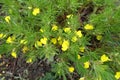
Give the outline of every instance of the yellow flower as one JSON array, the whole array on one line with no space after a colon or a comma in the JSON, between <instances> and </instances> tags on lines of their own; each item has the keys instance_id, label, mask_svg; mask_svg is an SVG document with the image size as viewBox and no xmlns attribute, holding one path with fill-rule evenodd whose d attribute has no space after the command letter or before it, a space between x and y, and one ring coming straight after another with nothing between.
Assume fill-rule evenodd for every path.
<instances>
[{"instance_id":1,"label":"yellow flower","mask_svg":"<svg viewBox=\"0 0 120 80\"><path fill-rule=\"evenodd\" d=\"M87 68L85 69L89 68L90 64L90 62L88 61L84 63L84 68Z\"/></svg>"},{"instance_id":2,"label":"yellow flower","mask_svg":"<svg viewBox=\"0 0 120 80\"><path fill-rule=\"evenodd\" d=\"M45 31L43 29L39 29L41 30L39 31L43 33Z\"/></svg>"},{"instance_id":3,"label":"yellow flower","mask_svg":"<svg viewBox=\"0 0 120 80\"><path fill-rule=\"evenodd\" d=\"M64 32L69 33L71 32L71 28L64 28L64 30L63 28Z\"/></svg>"},{"instance_id":4,"label":"yellow flower","mask_svg":"<svg viewBox=\"0 0 120 80\"><path fill-rule=\"evenodd\" d=\"M80 47L80 52L84 52L85 51L85 47Z\"/></svg>"},{"instance_id":5,"label":"yellow flower","mask_svg":"<svg viewBox=\"0 0 120 80\"><path fill-rule=\"evenodd\" d=\"M58 30L58 26L56 25L52 25L52 31L54 31Z\"/></svg>"},{"instance_id":6,"label":"yellow flower","mask_svg":"<svg viewBox=\"0 0 120 80\"><path fill-rule=\"evenodd\" d=\"M73 17L73 14L70 14L65 17L69 18Z\"/></svg>"},{"instance_id":7,"label":"yellow flower","mask_svg":"<svg viewBox=\"0 0 120 80\"><path fill-rule=\"evenodd\" d=\"M51 41L54 45L55 44L57 43L57 39L56 38L52 38Z\"/></svg>"},{"instance_id":8,"label":"yellow flower","mask_svg":"<svg viewBox=\"0 0 120 80\"><path fill-rule=\"evenodd\" d=\"M70 67L68 68L70 73L73 73L74 71L74 67Z\"/></svg>"},{"instance_id":9,"label":"yellow flower","mask_svg":"<svg viewBox=\"0 0 120 80\"><path fill-rule=\"evenodd\" d=\"M120 79L120 72L116 72L115 77L116 79Z\"/></svg>"},{"instance_id":10,"label":"yellow flower","mask_svg":"<svg viewBox=\"0 0 120 80\"><path fill-rule=\"evenodd\" d=\"M40 46L42 46L42 43L39 41L37 41L37 45Z\"/></svg>"},{"instance_id":11,"label":"yellow flower","mask_svg":"<svg viewBox=\"0 0 120 80\"><path fill-rule=\"evenodd\" d=\"M89 24L87 24L83 27L87 30L93 30L94 29L93 25Z\"/></svg>"},{"instance_id":12,"label":"yellow flower","mask_svg":"<svg viewBox=\"0 0 120 80\"><path fill-rule=\"evenodd\" d=\"M81 55L76 56L78 57L78 59L82 58L79 56Z\"/></svg>"},{"instance_id":13,"label":"yellow flower","mask_svg":"<svg viewBox=\"0 0 120 80\"><path fill-rule=\"evenodd\" d=\"M69 47L69 41L68 40L64 40L62 44L62 51L66 51Z\"/></svg>"},{"instance_id":14,"label":"yellow flower","mask_svg":"<svg viewBox=\"0 0 120 80\"><path fill-rule=\"evenodd\" d=\"M34 8L32 14L35 16L40 13L40 9L38 8Z\"/></svg>"},{"instance_id":15,"label":"yellow flower","mask_svg":"<svg viewBox=\"0 0 120 80\"><path fill-rule=\"evenodd\" d=\"M10 21L10 16L6 16L5 19L5 20L8 24Z\"/></svg>"},{"instance_id":16,"label":"yellow flower","mask_svg":"<svg viewBox=\"0 0 120 80\"><path fill-rule=\"evenodd\" d=\"M59 45L62 45L62 38L59 36L57 40L58 40Z\"/></svg>"},{"instance_id":17,"label":"yellow flower","mask_svg":"<svg viewBox=\"0 0 120 80\"><path fill-rule=\"evenodd\" d=\"M36 48L40 46L42 46L42 45L41 41L36 41L35 46Z\"/></svg>"},{"instance_id":18,"label":"yellow flower","mask_svg":"<svg viewBox=\"0 0 120 80\"><path fill-rule=\"evenodd\" d=\"M23 38L20 42L20 44L26 44L28 42L24 39Z\"/></svg>"},{"instance_id":19,"label":"yellow flower","mask_svg":"<svg viewBox=\"0 0 120 80\"><path fill-rule=\"evenodd\" d=\"M110 60L107 55L103 54L101 57L101 62L105 62L110 61Z\"/></svg>"},{"instance_id":20,"label":"yellow flower","mask_svg":"<svg viewBox=\"0 0 120 80\"><path fill-rule=\"evenodd\" d=\"M82 77L78 80L85 80L85 77Z\"/></svg>"},{"instance_id":21,"label":"yellow flower","mask_svg":"<svg viewBox=\"0 0 120 80\"><path fill-rule=\"evenodd\" d=\"M46 43L47 45L47 38L45 37L41 39L40 38L40 42L45 45Z\"/></svg>"},{"instance_id":22,"label":"yellow flower","mask_svg":"<svg viewBox=\"0 0 120 80\"><path fill-rule=\"evenodd\" d=\"M2 36L5 34L1 33L0 34L0 39L4 37Z\"/></svg>"},{"instance_id":23,"label":"yellow flower","mask_svg":"<svg viewBox=\"0 0 120 80\"><path fill-rule=\"evenodd\" d=\"M81 31L80 30L75 32L78 37L82 37L83 36Z\"/></svg>"},{"instance_id":24,"label":"yellow flower","mask_svg":"<svg viewBox=\"0 0 120 80\"><path fill-rule=\"evenodd\" d=\"M27 46L25 46L22 48L22 52L25 53L29 50Z\"/></svg>"},{"instance_id":25,"label":"yellow flower","mask_svg":"<svg viewBox=\"0 0 120 80\"><path fill-rule=\"evenodd\" d=\"M57 40L59 41L63 39L59 36Z\"/></svg>"},{"instance_id":26,"label":"yellow flower","mask_svg":"<svg viewBox=\"0 0 120 80\"><path fill-rule=\"evenodd\" d=\"M6 41L6 43L13 43L15 39L15 37L13 36L9 37L8 37Z\"/></svg>"},{"instance_id":27,"label":"yellow flower","mask_svg":"<svg viewBox=\"0 0 120 80\"><path fill-rule=\"evenodd\" d=\"M26 63L32 63L33 62L32 58L28 58L30 59L27 59Z\"/></svg>"},{"instance_id":28,"label":"yellow flower","mask_svg":"<svg viewBox=\"0 0 120 80\"><path fill-rule=\"evenodd\" d=\"M6 35L2 33L0 33L0 39L4 38L5 36L6 38Z\"/></svg>"},{"instance_id":29,"label":"yellow flower","mask_svg":"<svg viewBox=\"0 0 120 80\"><path fill-rule=\"evenodd\" d=\"M78 40L76 36L73 36L71 41L74 42L76 42Z\"/></svg>"},{"instance_id":30,"label":"yellow flower","mask_svg":"<svg viewBox=\"0 0 120 80\"><path fill-rule=\"evenodd\" d=\"M97 40L101 40L102 39L102 35L97 35L96 38Z\"/></svg>"},{"instance_id":31,"label":"yellow flower","mask_svg":"<svg viewBox=\"0 0 120 80\"><path fill-rule=\"evenodd\" d=\"M17 58L17 54L14 48L11 53L11 55L13 58Z\"/></svg>"}]
</instances>

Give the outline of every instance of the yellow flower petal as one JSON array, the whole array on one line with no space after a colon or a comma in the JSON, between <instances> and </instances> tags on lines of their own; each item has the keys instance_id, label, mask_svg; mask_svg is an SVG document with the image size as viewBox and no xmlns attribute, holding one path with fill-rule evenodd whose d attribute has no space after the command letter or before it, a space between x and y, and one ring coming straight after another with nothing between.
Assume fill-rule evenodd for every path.
<instances>
[{"instance_id":1,"label":"yellow flower petal","mask_svg":"<svg viewBox=\"0 0 120 80\"><path fill-rule=\"evenodd\" d=\"M35 44L36 49L37 47L41 47L42 45L41 41L36 41Z\"/></svg>"},{"instance_id":2,"label":"yellow flower petal","mask_svg":"<svg viewBox=\"0 0 120 80\"><path fill-rule=\"evenodd\" d=\"M26 46L25 46L22 48L22 52L25 53L30 49Z\"/></svg>"},{"instance_id":3,"label":"yellow flower petal","mask_svg":"<svg viewBox=\"0 0 120 80\"><path fill-rule=\"evenodd\" d=\"M0 33L0 39L4 39L2 38L6 37L6 35L2 33Z\"/></svg>"},{"instance_id":4,"label":"yellow flower petal","mask_svg":"<svg viewBox=\"0 0 120 80\"><path fill-rule=\"evenodd\" d=\"M83 35L81 31L79 30L80 31L76 31L76 34L78 37L82 37Z\"/></svg>"},{"instance_id":5,"label":"yellow flower petal","mask_svg":"<svg viewBox=\"0 0 120 80\"><path fill-rule=\"evenodd\" d=\"M63 32L70 33L71 33L71 28L67 27L69 28L64 28L63 30L65 31Z\"/></svg>"},{"instance_id":6,"label":"yellow flower petal","mask_svg":"<svg viewBox=\"0 0 120 80\"><path fill-rule=\"evenodd\" d=\"M55 44L57 43L57 39L56 38L52 38L51 41L54 45Z\"/></svg>"},{"instance_id":7,"label":"yellow flower petal","mask_svg":"<svg viewBox=\"0 0 120 80\"><path fill-rule=\"evenodd\" d=\"M45 45L46 43L47 45L47 38L45 37L41 39L40 38L40 42Z\"/></svg>"},{"instance_id":8,"label":"yellow flower petal","mask_svg":"<svg viewBox=\"0 0 120 80\"><path fill-rule=\"evenodd\" d=\"M58 40L59 45L62 45L62 38L59 36L57 40Z\"/></svg>"},{"instance_id":9,"label":"yellow flower petal","mask_svg":"<svg viewBox=\"0 0 120 80\"><path fill-rule=\"evenodd\" d=\"M94 29L93 25L89 24L87 24L83 27L87 30L93 30Z\"/></svg>"},{"instance_id":10,"label":"yellow flower petal","mask_svg":"<svg viewBox=\"0 0 120 80\"><path fill-rule=\"evenodd\" d=\"M2 36L5 34L1 33L0 34L0 39L4 37Z\"/></svg>"},{"instance_id":11,"label":"yellow flower petal","mask_svg":"<svg viewBox=\"0 0 120 80\"><path fill-rule=\"evenodd\" d=\"M89 68L90 64L90 62L88 61L84 63L84 68L87 68L85 69Z\"/></svg>"},{"instance_id":12,"label":"yellow flower petal","mask_svg":"<svg viewBox=\"0 0 120 80\"><path fill-rule=\"evenodd\" d=\"M59 41L63 39L59 36L57 40Z\"/></svg>"},{"instance_id":13,"label":"yellow flower petal","mask_svg":"<svg viewBox=\"0 0 120 80\"><path fill-rule=\"evenodd\" d=\"M79 54L78 57L79 60L81 58Z\"/></svg>"},{"instance_id":14,"label":"yellow flower petal","mask_svg":"<svg viewBox=\"0 0 120 80\"><path fill-rule=\"evenodd\" d=\"M72 73L74 72L74 67L69 67L69 72Z\"/></svg>"},{"instance_id":15,"label":"yellow flower petal","mask_svg":"<svg viewBox=\"0 0 120 80\"><path fill-rule=\"evenodd\" d=\"M38 8L34 8L32 14L35 16L40 13L40 9Z\"/></svg>"},{"instance_id":16,"label":"yellow flower petal","mask_svg":"<svg viewBox=\"0 0 120 80\"><path fill-rule=\"evenodd\" d=\"M97 40L101 40L102 39L102 35L97 35L96 38Z\"/></svg>"},{"instance_id":17,"label":"yellow flower petal","mask_svg":"<svg viewBox=\"0 0 120 80\"><path fill-rule=\"evenodd\" d=\"M5 19L6 22L9 23L10 23L10 16L6 16Z\"/></svg>"},{"instance_id":18,"label":"yellow flower petal","mask_svg":"<svg viewBox=\"0 0 120 80\"><path fill-rule=\"evenodd\" d=\"M13 50L11 53L11 55L13 58L17 58L17 53Z\"/></svg>"},{"instance_id":19,"label":"yellow flower petal","mask_svg":"<svg viewBox=\"0 0 120 80\"><path fill-rule=\"evenodd\" d=\"M62 51L66 51L69 47L69 41L68 40L64 40L62 44Z\"/></svg>"},{"instance_id":20,"label":"yellow flower petal","mask_svg":"<svg viewBox=\"0 0 120 80\"><path fill-rule=\"evenodd\" d=\"M116 72L115 77L116 79L120 79L120 72Z\"/></svg>"},{"instance_id":21,"label":"yellow flower petal","mask_svg":"<svg viewBox=\"0 0 120 80\"><path fill-rule=\"evenodd\" d=\"M80 47L80 52L84 52L85 51L85 47Z\"/></svg>"},{"instance_id":22,"label":"yellow flower petal","mask_svg":"<svg viewBox=\"0 0 120 80\"><path fill-rule=\"evenodd\" d=\"M107 55L103 54L101 57L101 62L105 62L110 61L110 60Z\"/></svg>"},{"instance_id":23,"label":"yellow flower petal","mask_svg":"<svg viewBox=\"0 0 120 80\"><path fill-rule=\"evenodd\" d=\"M85 77L82 77L78 80L85 80Z\"/></svg>"},{"instance_id":24,"label":"yellow flower petal","mask_svg":"<svg viewBox=\"0 0 120 80\"><path fill-rule=\"evenodd\" d=\"M43 29L39 29L41 30L39 31L43 33L45 31Z\"/></svg>"},{"instance_id":25,"label":"yellow flower petal","mask_svg":"<svg viewBox=\"0 0 120 80\"><path fill-rule=\"evenodd\" d=\"M57 25L53 25L52 27L52 31L54 31L58 30L58 26Z\"/></svg>"},{"instance_id":26,"label":"yellow flower petal","mask_svg":"<svg viewBox=\"0 0 120 80\"><path fill-rule=\"evenodd\" d=\"M27 59L26 63L32 63L33 62L32 58L28 58L30 59Z\"/></svg>"},{"instance_id":27,"label":"yellow flower petal","mask_svg":"<svg viewBox=\"0 0 120 80\"><path fill-rule=\"evenodd\" d=\"M78 40L76 36L73 36L71 41L74 42L76 42Z\"/></svg>"},{"instance_id":28,"label":"yellow flower petal","mask_svg":"<svg viewBox=\"0 0 120 80\"><path fill-rule=\"evenodd\" d=\"M13 43L15 39L15 37L13 36L11 36L7 38L6 43Z\"/></svg>"},{"instance_id":29,"label":"yellow flower petal","mask_svg":"<svg viewBox=\"0 0 120 80\"><path fill-rule=\"evenodd\" d=\"M69 18L73 17L73 14L70 14L65 17Z\"/></svg>"},{"instance_id":30,"label":"yellow flower petal","mask_svg":"<svg viewBox=\"0 0 120 80\"><path fill-rule=\"evenodd\" d=\"M26 44L28 42L26 40L22 39L20 42L20 44Z\"/></svg>"}]
</instances>

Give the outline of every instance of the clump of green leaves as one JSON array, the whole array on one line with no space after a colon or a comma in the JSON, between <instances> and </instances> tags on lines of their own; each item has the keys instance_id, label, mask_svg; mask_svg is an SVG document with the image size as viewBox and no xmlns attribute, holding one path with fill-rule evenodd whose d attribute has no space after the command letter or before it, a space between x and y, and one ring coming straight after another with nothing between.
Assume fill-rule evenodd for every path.
<instances>
[{"instance_id":1,"label":"clump of green leaves","mask_svg":"<svg viewBox=\"0 0 120 80\"><path fill-rule=\"evenodd\" d=\"M32 63L38 59L47 60L47 63L51 65L51 73L55 73L55 78L67 80L67 78L73 79L75 77L72 75L76 74L81 78L85 78L85 80L115 80L120 78L119 70L120 62L120 58L119 53L120 47L120 27L119 29L120 23L119 17L120 15L120 4L119 0L113 1L115 0L104 0L100 1L96 0L44 0L11 0L13 1L7 0L1 0L2 6L0 14L2 14L0 21L0 56L4 55L14 57L12 58L17 58L22 54L26 60L27 63ZM47 74L51 77L52 75Z\"/></svg>"}]
</instances>

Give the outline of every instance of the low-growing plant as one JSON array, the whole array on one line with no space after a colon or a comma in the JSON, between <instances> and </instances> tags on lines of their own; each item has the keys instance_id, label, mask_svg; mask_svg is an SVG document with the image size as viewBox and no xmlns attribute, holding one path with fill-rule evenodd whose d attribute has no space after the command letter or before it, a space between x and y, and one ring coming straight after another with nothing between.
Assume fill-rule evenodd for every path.
<instances>
[{"instance_id":1,"label":"low-growing plant","mask_svg":"<svg viewBox=\"0 0 120 80\"><path fill-rule=\"evenodd\" d=\"M120 47L120 10L120 0L0 0L0 11L0 56L6 55L5 56L17 59L22 55L26 61L26 63L31 64L35 62L36 60L40 59L46 61L51 67L50 74L46 74L47 76L42 78L43 80L50 79L49 76L56 80L85 80L116 80L120 79L120 51L119 53Z\"/></svg>"}]
</instances>

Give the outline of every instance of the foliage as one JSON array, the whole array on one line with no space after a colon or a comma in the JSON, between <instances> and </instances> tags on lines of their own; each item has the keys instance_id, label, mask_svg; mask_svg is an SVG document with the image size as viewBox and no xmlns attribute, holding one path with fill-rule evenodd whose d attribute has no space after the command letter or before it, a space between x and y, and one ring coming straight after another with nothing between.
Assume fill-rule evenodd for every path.
<instances>
[{"instance_id":1,"label":"foliage","mask_svg":"<svg viewBox=\"0 0 120 80\"><path fill-rule=\"evenodd\" d=\"M79 75L79 77L77 80L81 80L79 78L83 77L87 80L116 80L115 73L120 71L120 51L119 53L120 47L120 13L120 0L1 0L2 7L0 10L0 47L0 55L5 55L9 57L10 56L14 58L19 58L20 53L23 53L25 60L26 58L26 63L34 63L38 59L47 60L47 63L51 65L51 73L46 75L42 80L49 80L49 76L54 79L60 79L67 80L67 78L73 79L75 73ZM70 73L69 69L72 65L73 69ZM56 75L53 77L52 73ZM120 78L118 74L118 79Z\"/></svg>"}]
</instances>

